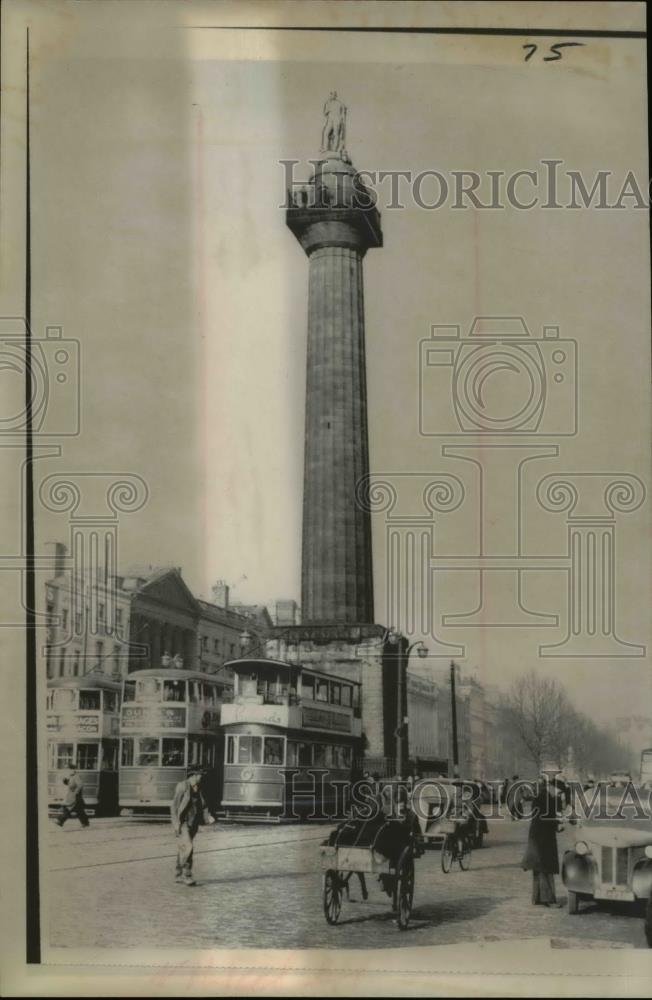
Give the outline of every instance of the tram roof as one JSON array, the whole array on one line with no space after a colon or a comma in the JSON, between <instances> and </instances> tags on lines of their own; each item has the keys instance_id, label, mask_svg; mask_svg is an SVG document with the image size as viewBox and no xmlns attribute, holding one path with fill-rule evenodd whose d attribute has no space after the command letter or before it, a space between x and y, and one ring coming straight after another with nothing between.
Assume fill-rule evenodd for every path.
<instances>
[{"instance_id":1,"label":"tram roof","mask_svg":"<svg viewBox=\"0 0 652 1000\"><path fill-rule=\"evenodd\" d=\"M290 670L307 672L312 674L316 674L327 679L331 679L345 683L360 686L360 682L344 676L301 663L284 661L280 660L262 657L243 657L235 660L225 661L225 668L235 669L246 664L267 667L281 667Z\"/></svg>"},{"instance_id":2,"label":"tram roof","mask_svg":"<svg viewBox=\"0 0 652 1000\"><path fill-rule=\"evenodd\" d=\"M158 677L164 679L185 680L192 679L205 681L223 685L227 683L225 679L214 675L195 670L180 668L161 667L159 668L146 668L141 670L133 671L126 675L125 680L136 679L142 677Z\"/></svg>"},{"instance_id":3,"label":"tram roof","mask_svg":"<svg viewBox=\"0 0 652 1000\"><path fill-rule=\"evenodd\" d=\"M53 688L98 688L117 691L121 690L121 682L99 674L87 674L74 677L65 677L48 679L47 685L48 689Z\"/></svg>"}]
</instances>

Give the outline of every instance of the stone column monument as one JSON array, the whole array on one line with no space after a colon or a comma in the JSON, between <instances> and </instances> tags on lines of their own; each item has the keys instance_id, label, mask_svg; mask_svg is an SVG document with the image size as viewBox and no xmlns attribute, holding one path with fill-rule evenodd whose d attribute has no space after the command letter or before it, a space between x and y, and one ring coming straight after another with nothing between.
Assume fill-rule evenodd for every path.
<instances>
[{"instance_id":1,"label":"stone column monument","mask_svg":"<svg viewBox=\"0 0 652 1000\"><path fill-rule=\"evenodd\" d=\"M365 337L363 283L363 259L368 248L382 246L380 218L365 188L359 182L346 150L346 108L332 91L325 105L320 158L308 183L296 186L290 193L287 222L309 259L309 296L302 556L302 624L350 623L368 624L374 621L370 514L356 503L356 485L369 471L365 361Z\"/></svg>"}]
</instances>

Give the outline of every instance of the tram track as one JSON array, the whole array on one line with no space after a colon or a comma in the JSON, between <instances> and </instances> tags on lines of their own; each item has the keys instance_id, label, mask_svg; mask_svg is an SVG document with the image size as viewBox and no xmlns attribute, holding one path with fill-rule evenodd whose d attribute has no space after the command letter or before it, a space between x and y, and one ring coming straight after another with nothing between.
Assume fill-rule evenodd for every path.
<instances>
[{"instance_id":1,"label":"tram track","mask_svg":"<svg viewBox=\"0 0 652 1000\"><path fill-rule=\"evenodd\" d=\"M168 859L176 857L176 851L160 854L96 862L89 864L82 864L56 867L48 869L51 874L66 871L75 871L138 863L147 861ZM196 855L202 855L250 849L256 845L264 848L303 843L308 843L323 839L324 835L321 831L317 836L298 838L287 838L282 840L268 841L257 845L249 843L194 850Z\"/></svg>"}]
</instances>

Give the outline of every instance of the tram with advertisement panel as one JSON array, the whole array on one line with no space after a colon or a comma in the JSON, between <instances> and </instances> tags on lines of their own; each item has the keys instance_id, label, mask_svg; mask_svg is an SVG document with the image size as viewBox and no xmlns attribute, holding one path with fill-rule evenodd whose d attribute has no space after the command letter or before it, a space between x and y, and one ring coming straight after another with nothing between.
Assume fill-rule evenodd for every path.
<instances>
[{"instance_id":1,"label":"tram with advertisement panel","mask_svg":"<svg viewBox=\"0 0 652 1000\"><path fill-rule=\"evenodd\" d=\"M300 664L266 659L243 658L227 664L234 672L233 701L222 706L222 727L225 739L223 809L227 819L274 820L297 818L312 811L310 795L316 792L316 802L329 816L337 800L332 782L350 781L361 749L361 723L360 684L345 678L305 667ZM323 778L308 772L318 769L327 771ZM296 771L293 776L284 773L284 768Z\"/></svg>"},{"instance_id":2,"label":"tram with advertisement panel","mask_svg":"<svg viewBox=\"0 0 652 1000\"><path fill-rule=\"evenodd\" d=\"M48 738L48 802L51 809L63 804L66 792L65 781L73 767L78 771L83 787L82 793L88 813L98 815L116 815L118 811L118 770L119 720L121 684L99 673L73 677L50 679L47 686L46 723Z\"/></svg>"},{"instance_id":3,"label":"tram with advertisement panel","mask_svg":"<svg viewBox=\"0 0 652 1000\"><path fill-rule=\"evenodd\" d=\"M120 808L123 815L168 811L177 783L186 777L188 766L197 765L203 772L202 789L209 808L215 810L219 804L221 776L220 710L224 687L215 677L201 672L179 668L163 667L136 671L124 679L120 726Z\"/></svg>"}]
</instances>

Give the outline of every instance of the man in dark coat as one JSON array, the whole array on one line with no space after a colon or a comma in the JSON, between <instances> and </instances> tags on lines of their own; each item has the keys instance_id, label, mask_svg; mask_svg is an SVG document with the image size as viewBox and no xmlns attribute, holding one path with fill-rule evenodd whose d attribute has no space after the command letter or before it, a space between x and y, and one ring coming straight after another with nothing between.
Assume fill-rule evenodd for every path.
<instances>
[{"instance_id":1,"label":"man in dark coat","mask_svg":"<svg viewBox=\"0 0 652 1000\"><path fill-rule=\"evenodd\" d=\"M559 863L556 833L559 821L559 805L556 792L547 774L543 773L532 801L532 817L529 829L527 846L522 865L524 870L531 870L533 874L532 903L535 905L558 906L555 891L554 875L559 873Z\"/></svg>"},{"instance_id":2,"label":"man in dark coat","mask_svg":"<svg viewBox=\"0 0 652 1000\"><path fill-rule=\"evenodd\" d=\"M200 790L201 770L197 767L189 767L187 778L177 784L170 809L172 825L177 839L176 882L191 886L197 885L192 875L193 850L193 842L201 822L214 823L214 817L210 816L204 799Z\"/></svg>"},{"instance_id":3,"label":"man in dark coat","mask_svg":"<svg viewBox=\"0 0 652 1000\"><path fill-rule=\"evenodd\" d=\"M85 809L85 805L83 797L83 783L76 770L73 768L68 777L64 782L66 786L66 792L61 812L55 822L62 828L67 819L71 818L73 811L75 812L80 823L83 828L88 828L90 824Z\"/></svg>"}]
</instances>

